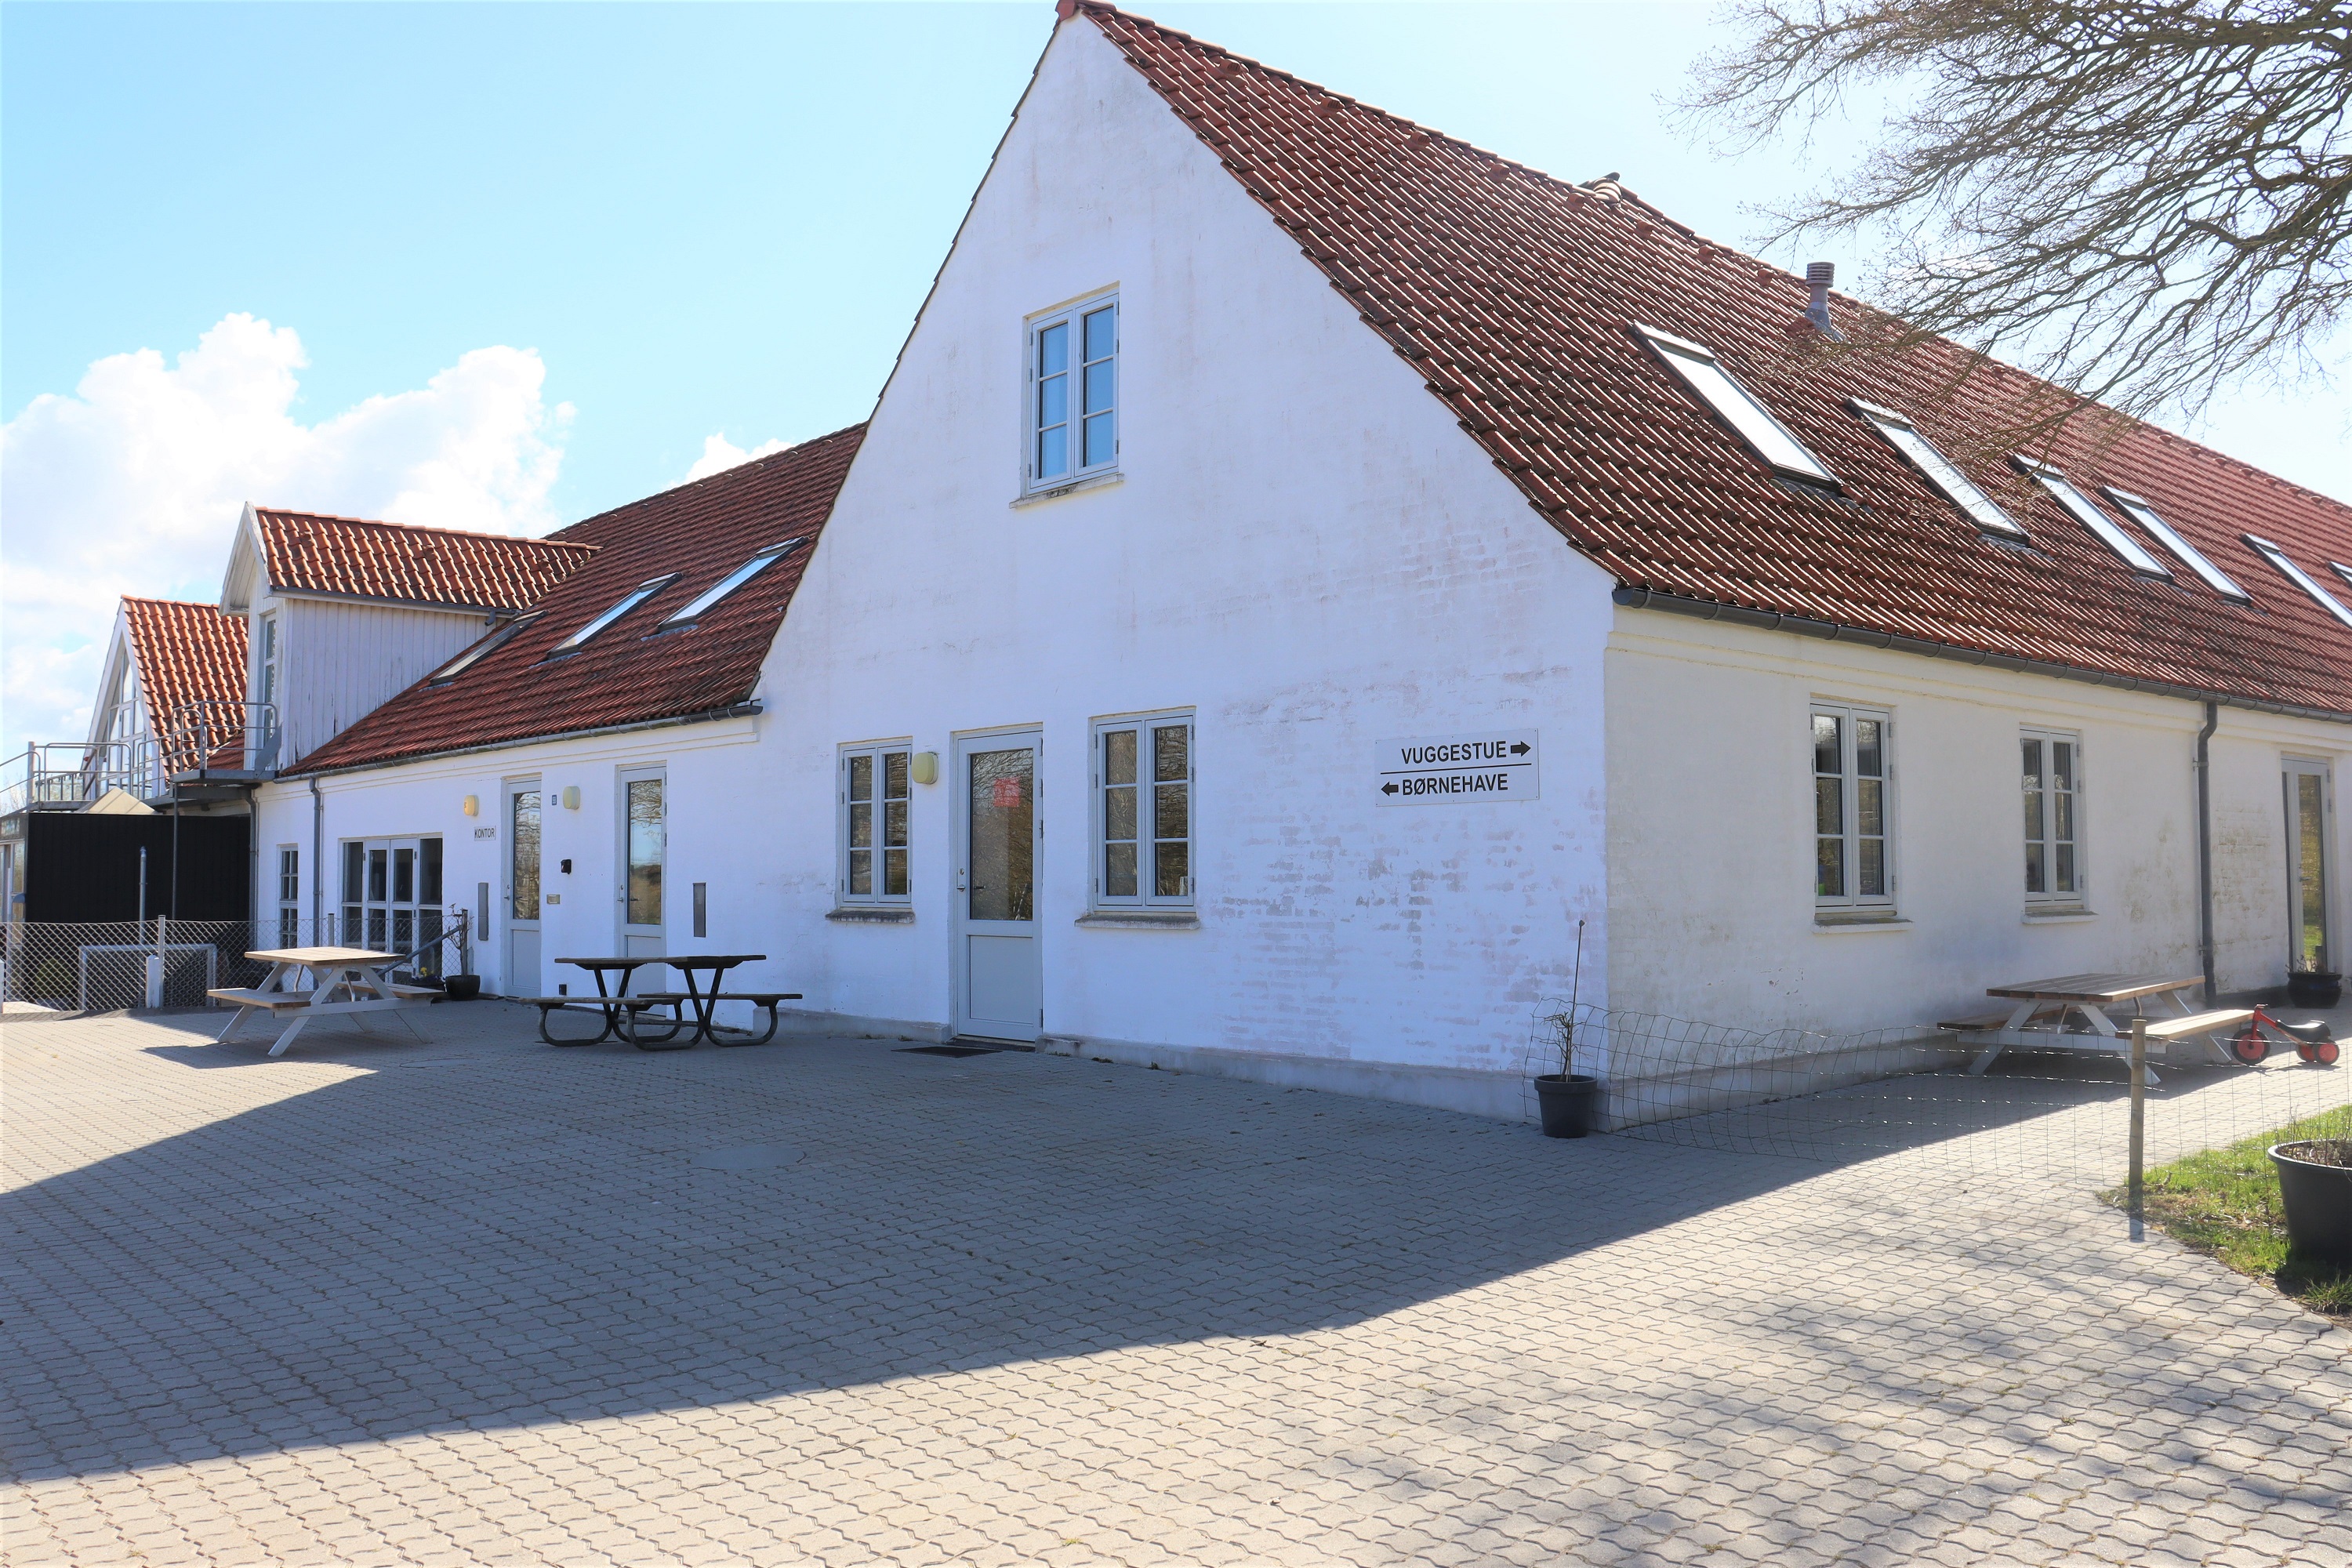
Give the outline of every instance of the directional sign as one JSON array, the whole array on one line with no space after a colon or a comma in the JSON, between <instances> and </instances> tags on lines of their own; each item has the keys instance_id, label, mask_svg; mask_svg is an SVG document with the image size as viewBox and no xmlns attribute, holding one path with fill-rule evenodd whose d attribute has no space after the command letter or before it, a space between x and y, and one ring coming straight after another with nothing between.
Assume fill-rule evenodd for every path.
<instances>
[{"instance_id":1,"label":"directional sign","mask_svg":"<svg viewBox=\"0 0 2352 1568\"><path fill-rule=\"evenodd\" d=\"M1538 798L1538 731L1524 730L1383 739L1376 742L1373 784L1381 805L1469 805Z\"/></svg>"}]
</instances>

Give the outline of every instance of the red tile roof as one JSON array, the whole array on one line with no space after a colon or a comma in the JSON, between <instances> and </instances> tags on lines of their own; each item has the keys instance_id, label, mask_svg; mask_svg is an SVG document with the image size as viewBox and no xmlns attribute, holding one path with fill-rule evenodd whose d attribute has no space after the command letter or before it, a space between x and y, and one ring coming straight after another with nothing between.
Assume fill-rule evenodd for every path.
<instances>
[{"instance_id":1,"label":"red tile roof","mask_svg":"<svg viewBox=\"0 0 2352 1568\"><path fill-rule=\"evenodd\" d=\"M404 526L387 522L257 508L255 512L270 584L278 590L451 606L469 610L519 610L534 602L593 554L593 546L575 542Z\"/></svg>"},{"instance_id":2,"label":"red tile roof","mask_svg":"<svg viewBox=\"0 0 2352 1568\"><path fill-rule=\"evenodd\" d=\"M131 652L148 711L149 726L165 754L166 768L175 772L196 765L195 746L186 738L195 734L190 705L213 702L227 706L205 711L214 745L210 763L213 767L239 767L243 742L242 703L246 694L247 632L245 617L224 614L216 605L124 596L122 603Z\"/></svg>"},{"instance_id":3,"label":"red tile roof","mask_svg":"<svg viewBox=\"0 0 2352 1568\"><path fill-rule=\"evenodd\" d=\"M294 773L387 763L454 750L712 712L745 702L864 435L861 424L574 524L551 536L554 541L596 546L594 555L532 605L537 616L455 679L437 687L428 679L398 695L285 771ZM808 542L729 595L690 627L653 636L660 622L769 545L797 537ZM553 647L647 580L675 573L678 576L566 658L547 659Z\"/></svg>"},{"instance_id":4,"label":"red tile roof","mask_svg":"<svg viewBox=\"0 0 2352 1568\"><path fill-rule=\"evenodd\" d=\"M1808 298L1802 280L1698 237L1632 195L1597 195L1091 0L1063 0L1111 41L1571 543L1630 588L1851 626L1991 655L2337 714L2352 713L2352 633L2242 542L2245 531L2271 538L2338 593L2327 562L2352 562L2352 509L2143 423L2110 416L2071 422L2043 457L2091 494L2108 483L2141 496L2252 596L2252 607L2224 602L2182 567L2171 583L2139 577L2044 493L1983 452L1985 437L2062 394L2017 370L1993 364L1961 381L1971 356L1945 342L1895 357L1817 356L1789 329ZM1638 321L1707 345L1844 483L1843 499L1779 480L1689 395L1630 331ZM1844 405L1855 395L1901 410L2031 531L2030 549L1991 542ZM1841 297L1832 318L1850 331L1859 312Z\"/></svg>"}]
</instances>

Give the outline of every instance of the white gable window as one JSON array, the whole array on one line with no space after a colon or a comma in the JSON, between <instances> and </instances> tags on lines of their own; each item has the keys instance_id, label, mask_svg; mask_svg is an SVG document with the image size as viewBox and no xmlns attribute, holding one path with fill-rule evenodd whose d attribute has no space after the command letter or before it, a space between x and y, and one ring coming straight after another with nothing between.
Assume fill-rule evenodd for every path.
<instances>
[{"instance_id":1,"label":"white gable window","mask_svg":"<svg viewBox=\"0 0 2352 1568\"><path fill-rule=\"evenodd\" d=\"M1098 297L1073 307L1031 320L1028 337L1026 484L1029 489L1050 489L1115 468L1119 452L1118 386L1118 308L1116 297Z\"/></svg>"},{"instance_id":2,"label":"white gable window","mask_svg":"<svg viewBox=\"0 0 2352 1568\"><path fill-rule=\"evenodd\" d=\"M2156 510L2150 502L2136 495L2111 486L2106 488L2106 494L2129 517L2221 595L2244 604L2251 601L2245 591L2179 533Z\"/></svg>"},{"instance_id":3,"label":"white gable window","mask_svg":"<svg viewBox=\"0 0 2352 1568\"><path fill-rule=\"evenodd\" d=\"M278 616L273 613L260 616L257 630L256 700L265 704L275 703L278 699L279 665Z\"/></svg>"},{"instance_id":4,"label":"white gable window","mask_svg":"<svg viewBox=\"0 0 2352 1568\"><path fill-rule=\"evenodd\" d=\"M1667 365L1706 406L1728 424L1760 458L1780 473L1838 489L1840 481L1758 400L1723 368L1712 350L1638 322L1634 327Z\"/></svg>"},{"instance_id":5,"label":"white gable window","mask_svg":"<svg viewBox=\"0 0 2352 1568\"><path fill-rule=\"evenodd\" d=\"M1891 859L1891 722L1885 712L1841 705L1815 704L1811 716L1816 849L1816 904L1818 912L1883 910L1892 906L1894 879Z\"/></svg>"},{"instance_id":6,"label":"white gable window","mask_svg":"<svg viewBox=\"0 0 2352 1568\"><path fill-rule=\"evenodd\" d=\"M1189 909L1194 906L1192 714L1187 711L1096 721L1093 749L1096 846L1093 889L1097 907Z\"/></svg>"},{"instance_id":7,"label":"white gable window","mask_svg":"<svg viewBox=\"0 0 2352 1568\"><path fill-rule=\"evenodd\" d=\"M2247 543L2340 622L2352 626L2352 611L2290 558L2279 545L2258 536L2246 533L2243 537Z\"/></svg>"},{"instance_id":8,"label":"white gable window","mask_svg":"<svg viewBox=\"0 0 2352 1568\"><path fill-rule=\"evenodd\" d=\"M1898 412L1853 398L1848 405L1912 464L1936 489L1970 518L1984 531L2021 541L2027 532L1918 431L1911 419Z\"/></svg>"},{"instance_id":9,"label":"white gable window","mask_svg":"<svg viewBox=\"0 0 2352 1568\"><path fill-rule=\"evenodd\" d=\"M2033 462L2021 456L2012 459L2021 470L2034 478L2071 514L2137 574L2169 579L2171 571L2133 539L2058 470Z\"/></svg>"},{"instance_id":10,"label":"white gable window","mask_svg":"<svg viewBox=\"0 0 2352 1568\"><path fill-rule=\"evenodd\" d=\"M910 901L910 743L905 742L844 747L840 754L840 853L838 888L843 905L905 905Z\"/></svg>"},{"instance_id":11,"label":"white gable window","mask_svg":"<svg viewBox=\"0 0 2352 1568\"><path fill-rule=\"evenodd\" d=\"M2021 735L2021 777L2024 843L2024 891L2029 907L2078 906L2084 900L2083 868L2079 834L2078 797L2081 787L2081 740L2074 733L2028 729Z\"/></svg>"},{"instance_id":12,"label":"white gable window","mask_svg":"<svg viewBox=\"0 0 2352 1568\"><path fill-rule=\"evenodd\" d=\"M799 548L806 539L796 537L765 548L725 577L663 621L657 630L666 631L691 626L738 588L777 561Z\"/></svg>"},{"instance_id":13,"label":"white gable window","mask_svg":"<svg viewBox=\"0 0 2352 1568\"><path fill-rule=\"evenodd\" d=\"M578 629L551 650L548 658L558 658L576 651L602 631L677 579L678 574L669 574L646 582Z\"/></svg>"},{"instance_id":14,"label":"white gable window","mask_svg":"<svg viewBox=\"0 0 2352 1568\"><path fill-rule=\"evenodd\" d=\"M526 626L532 624L540 617L541 612L533 611L521 615L493 631L434 672L428 679L430 684L440 685L453 680L482 658L504 645Z\"/></svg>"}]
</instances>

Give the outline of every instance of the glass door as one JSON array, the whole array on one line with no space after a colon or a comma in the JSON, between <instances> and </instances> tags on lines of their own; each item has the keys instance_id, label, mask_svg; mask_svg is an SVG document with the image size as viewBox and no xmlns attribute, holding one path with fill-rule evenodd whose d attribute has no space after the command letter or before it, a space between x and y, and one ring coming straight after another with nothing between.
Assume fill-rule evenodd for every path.
<instances>
[{"instance_id":1,"label":"glass door","mask_svg":"<svg viewBox=\"0 0 2352 1568\"><path fill-rule=\"evenodd\" d=\"M659 769L624 773L620 779L623 810L622 953L632 958L666 955L666 893L667 826L666 777ZM667 967L650 966L635 973L630 988L634 992L671 989Z\"/></svg>"},{"instance_id":2,"label":"glass door","mask_svg":"<svg viewBox=\"0 0 2352 1568\"><path fill-rule=\"evenodd\" d=\"M1039 737L1034 734L996 735L960 741L957 747L961 802L955 902L959 928L955 943L957 1033L988 1038L1034 1042L1042 1028L1042 959L1036 933L1035 882L1044 826L1036 793Z\"/></svg>"},{"instance_id":3,"label":"glass door","mask_svg":"<svg viewBox=\"0 0 2352 1568\"><path fill-rule=\"evenodd\" d=\"M543 994L541 975L541 792L539 780L510 783L506 789L506 903L505 961L500 984L507 996Z\"/></svg>"},{"instance_id":4,"label":"glass door","mask_svg":"<svg viewBox=\"0 0 2352 1568\"><path fill-rule=\"evenodd\" d=\"M344 841L344 907L339 941L344 945L416 957L408 972L422 976L438 976L446 967L440 948L431 945L443 934L441 838L410 837Z\"/></svg>"},{"instance_id":5,"label":"glass door","mask_svg":"<svg viewBox=\"0 0 2352 1568\"><path fill-rule=\"evenodd\" d=\"M2333 869L2328 828L2332 817L2326 766L2322 763L2290 760L2284 767L2284 784L2289 893L2290 964L2297 970L2334 970L2339 967L2332 938Z\"/></svg>"}]
</instances>

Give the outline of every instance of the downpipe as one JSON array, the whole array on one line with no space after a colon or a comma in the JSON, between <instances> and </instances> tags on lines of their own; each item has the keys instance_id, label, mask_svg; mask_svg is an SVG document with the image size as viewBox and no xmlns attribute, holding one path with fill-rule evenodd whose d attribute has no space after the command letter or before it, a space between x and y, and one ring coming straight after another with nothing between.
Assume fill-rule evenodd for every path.
<instances>
[{"instance_id":1,"label":"downpipe","mask_svg":"<svg viewBox=\"0 0 2352 1568\"><path fill-rule=\"evenodd\" d=\"M2215 1005L2218 993L2215 947L2211 848L2210 759L2210 742L2218 728L2219 704L2210 700L2204 703L2205 721L2197 734L2194 760L2197 822L2197 864L2199 892L2199 928L2198 947L2203 979L2203 1005L2210 1009Z\"/></svg>"},{"instance_id":2,"label":"downpipe","mask_svg":"<svg viewBox=\"0 0 2352 1568\"><path fill-rule=\"evenodd\" d=\"M314 774L308 781L310 793L313 802L313 852L311 859L310 889L311 922L310 945L327 945L321 934L321 911L320 901L324 871L323 859L323 798L319 787L318 776Z\"/></svg>"}]
</instances>

